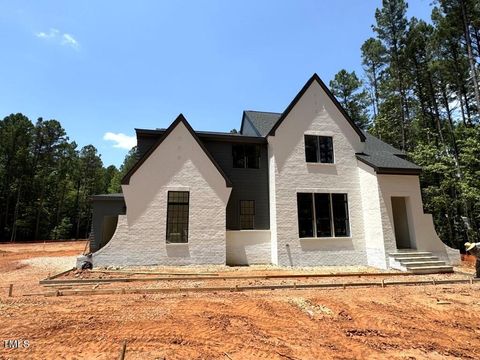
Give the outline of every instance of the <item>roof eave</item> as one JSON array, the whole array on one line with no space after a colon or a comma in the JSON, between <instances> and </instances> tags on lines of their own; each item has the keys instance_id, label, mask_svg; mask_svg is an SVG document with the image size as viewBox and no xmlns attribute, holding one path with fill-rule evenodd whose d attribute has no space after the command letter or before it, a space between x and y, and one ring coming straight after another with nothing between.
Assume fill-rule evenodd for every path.
<instances>
[{"instance_id":1,"label":"roof eave","mask_svg":"<svg viewBox=\"0 0 480 360\"><path fill-rule=\"evenodd\" d=\"M386 175L419 175L422 173L422 169L404 168L386 168L380 167L375 170L377 174Z\"/></svg>"},{"instance_id":2,"label":"roof eave","mask_svg":"<svg viewBox=\"0 0 480 360\"><path fill-rule=\"evenodd\" d=\"M374 169L374 170L377 174L386 175L419 175L423 172L421 168L401 168L379 167L373 164L367 160L357 155L367 155L365 154L357 154L356 158L360 161Z\"/></svg>"}]
</instances>

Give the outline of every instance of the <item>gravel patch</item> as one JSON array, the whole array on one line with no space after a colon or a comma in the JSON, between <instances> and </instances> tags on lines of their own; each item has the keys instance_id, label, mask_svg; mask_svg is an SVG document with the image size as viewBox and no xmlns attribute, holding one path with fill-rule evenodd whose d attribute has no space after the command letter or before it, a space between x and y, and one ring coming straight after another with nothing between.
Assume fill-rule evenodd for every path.
<instances>
[{"instance_id":1,"label":"gravel patch","mask_svg":"<svg viewBox=\"0 0 480 360\"><path fill-rule=\"evenodd\" d=\"M77 256L63 256L61 257L38 257L22 260L21 259L20 263L28 265L44 270L57 271L59 272L70 269L76 265L76 260Z\"/></svg>"}]
</instances>

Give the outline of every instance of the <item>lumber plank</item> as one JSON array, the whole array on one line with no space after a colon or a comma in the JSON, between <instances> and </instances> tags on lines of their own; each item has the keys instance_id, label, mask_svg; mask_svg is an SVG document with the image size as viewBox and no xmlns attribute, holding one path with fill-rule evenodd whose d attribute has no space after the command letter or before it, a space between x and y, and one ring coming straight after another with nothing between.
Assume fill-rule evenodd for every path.
<instances>
[{"instance_id":1,"label":"lumber plank","mask_svg":"<svg viewBox=\"0 0 480 360\"><path fill-rule=\"evenodd\" d=\"M215 273L180 273L182 272L176 273L155 272L145 271L139 271L117 270L108 270L92 269L94 270L90 270L90 272L95 273L118 274L133 274L150 275L154 275L177 276L219 276L219 274Z\"/></svg>"},{"instance_id":2,"label":"lumber plank","mask_svg":"<svg viewBox=\"0 0 480 360\"><path fill-rule=\"evenodd\" d=\"M362 277L375 276L379 277L392 276L403 276L412 275L412 273L406 272L371 273L359 273L354 273L304 274L285 274L263 275L228 275L222 276L218 275L214 276L189 276L157 277L137 277L119 278L97 279L45 279L40 281L41 285L49 284L92 283L134 282L159 281L197 280L229 280L252 279L266 279L311 278L346 277Z\"/></svg>"},{"instance_id":3,"label":"lumber plank","mask_svg":"<svg viewBox=\"0 0 480 360\"><path fill-rule=\"evenodd\" d=\"M44 280L51 280L59 277L66 274L71 273L69 272L73 271L77 269L74 267L69 269L54 275L48 277Z\"/></svg>"},{"instance_id":4,"label":"lumber plank","mask_svg":"<svg viewBox=\"0 0 480 360\"><path fill-rule=\"evenodd\" d=\"M75 289L57 290L43 293L25 294L23 296L31 296L35 295L52 296L87 295L135 294L181 293L190 292L215 292L226 291L230 292L239 291L248 291L292 289L336 288L357 287L373 287L382 286L382 282L358 282L342 283L337 282L333 283L299 284L258 285L203 287L158 288L135 288L97 289ZM383 285L394 286L422 285L459 284L480 283L480 279L444 279L440 280L428 279L426 280L402 281L384 281Z\"/></svg>"}]
</instances>

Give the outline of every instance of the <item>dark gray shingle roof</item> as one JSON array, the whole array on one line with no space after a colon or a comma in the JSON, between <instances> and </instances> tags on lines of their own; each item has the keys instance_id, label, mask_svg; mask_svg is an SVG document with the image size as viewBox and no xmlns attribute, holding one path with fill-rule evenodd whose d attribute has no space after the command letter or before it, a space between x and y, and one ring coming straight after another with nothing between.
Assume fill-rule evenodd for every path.
<instances>
[{"instance_id":1,"label":"dark gray shingle roof","mask_svg":"<svg viewBox=\"0 0 480 360\"><path fill-rule=\"evenodd\" d=\"M364 153L356 155L359 160L374 168L377 173L408 173L417 174L421 172L421 167L411 162L404 159L405 153L401 150L397 149L364 131L366 137Z\"/></svg>"},{"instance_id":2,"label":"dark gray shingle roof","mask_svg":"<svg viewBox=\"0 0 480 360\"><path fill-rule=\"evenodd\" d=\"M254 111L248 110L250 111L245 111L245 115L251 123L256 129L262 137L267 136L270 131L282 115L281 113L266 112Z\"/></svg>"},{"instance_id":3,"label":"dark gray shingle roof","mask_svg":"<svg viewBox=\"0 0 480 360\"><path fill-rule=\"evenodd\" d=\"M411 162L404 159L405 153L401 150L397 149L363 130L363 132L366 138L365 143L365 148L363 154L357 154L357 158L361 161L371 166L379 173L409 173L416 174L421 172L421 167ZM252 111L245 111L245 114L250 122L257 130L261 136L266 136L283 114L279 113Z\"/></svg>"}]
</instances>

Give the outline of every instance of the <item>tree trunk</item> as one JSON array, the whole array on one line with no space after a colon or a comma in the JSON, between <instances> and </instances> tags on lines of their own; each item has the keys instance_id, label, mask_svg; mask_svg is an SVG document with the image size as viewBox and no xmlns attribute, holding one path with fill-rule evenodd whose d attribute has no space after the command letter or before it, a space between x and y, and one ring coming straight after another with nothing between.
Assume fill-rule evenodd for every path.
<instances>
[{"instance_id":1,"label":"tree trunk","mask_svg":"<svg viewBox=\"0 0 480 360\"><path fill-rule=\"evenodd\" d=\"M466 1L462 0L460 1L462 13L462 17L464 28L464 33L466 41L466 45L470 68L471 75L473 83L476 105L477 109L477 113L480 114L480 99L479 86L476 72L476 68L475 61L472 50L471 39L469 25L466 12L465 2Z\"/></svg>"},{"instance_id":2,"label":"tree trunk","mask_svg":"<svg viewBox=\"0 0 480 360\"><path fill-rule=\"evenodd\" d=\"M19 209L20 199L21 188L21 184L20 184L17 191L17 198L14 211L14 216L13 220L12 229L11 235L10 242L14 242L16 240L17 224L18 213Z\"/></svg>"},{"instance_id":3,"label":"tree trunk","mask_svg":"<svg viewBox=\"0 0 480 360\"><path fill-rule=\"evenodd\" d=\"M39 239L40 221L41 215L43 210L43 206L45 190L45 186L42 184L41 192L39 201L37 211L35 226L34 240L38 240Z\"/></svg>"},{"instance_id":4,"label":"tree trunk","mask_svg":"<svg viewBox=\"0 0 480 360\"><path fill-rule=\"evenodd\" d=\"M459 152L455 134L455 128L452 117L445 86L442 83L441 89L442 97L445 108L447 113L447 117L450 128L454 153L455 160L457 168L457 171L460 171L458 160Z\"/></svg>"},{"instance_id":5,"label":"tree trunk","mask_svg":"<svg viewBox=\"0 0 480 360\"><path fill-rule=\"evenodd\" d=\"M432 80L432 76L430 72L431 71L427 71L428 79L428 85L430 98L432 103L433 111L435 115L435 121L439 137L442 144L446 149L446 145L443 134L442 127L439 110L434 87Z\"/></svg>"},{"instance_id":6,"label":"tree trunk","mask_svg":"<svg viewBox=\"0 0 480 360\"><path fill-rule=\"evenodd\" d=\"M79 230L80 216L79 201L80 187L81 185L80 178L77 183L76 199L75 203L76 217L76 226L75 239L78 239L79 235Z\"/></svg>"}]
</instances>

